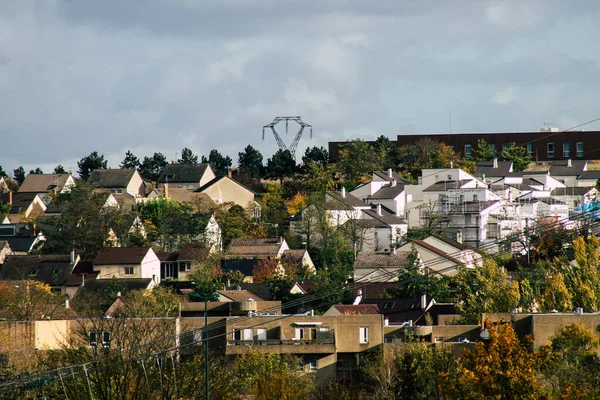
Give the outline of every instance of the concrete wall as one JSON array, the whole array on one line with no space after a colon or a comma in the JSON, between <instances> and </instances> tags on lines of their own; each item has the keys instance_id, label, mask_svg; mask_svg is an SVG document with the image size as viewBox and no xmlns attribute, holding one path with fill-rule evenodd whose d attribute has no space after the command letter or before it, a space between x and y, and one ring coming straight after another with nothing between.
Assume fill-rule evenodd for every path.
<instances>
[{"instance_id":1,"label":"concrete wall","mask_svg":"<svg viewBox=\"0 0 600 400\"><path fill-rule=\"evenodd\" d=\"M34 321L34 335L35 339L34 344L36 349L43 350L59 350L65 345L70 331L70 320L49 320L47 321Z\"/></svg>"}]
</instances>

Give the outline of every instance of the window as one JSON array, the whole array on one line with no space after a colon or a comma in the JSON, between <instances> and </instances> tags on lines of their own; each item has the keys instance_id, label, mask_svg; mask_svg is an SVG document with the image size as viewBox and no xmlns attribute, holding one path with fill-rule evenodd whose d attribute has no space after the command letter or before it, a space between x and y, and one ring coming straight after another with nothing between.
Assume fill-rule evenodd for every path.
<instances>
[{"instance_id":1,"label":"window","mask_svg":"<svg viewBox=\"0 0 600 400\"><path fill-rule=\"evenodd\" d=\"M89 332L89 346L94 347L97 345L97 336L96 332Z\"/></svg>"},{"instance_id":2,"label":"window","mask_svg":"<svg viewBox=\"0 0 600 400\"><path fill-rule=\"evenodd\" d=\"M253 332L252 328L247 328L243 329L243 340L246 341L251 341L253 338Z\"/></svg>"},{"instance_id":3,"label":"window","mask_svg":"<svg viewBox=\"0 0 600 400\"><path fill-rule=\"evenodd\" d=\"M391 344L394 342L394 338L392 337L384 337L384 343Z\"/></svg>"},{"instance_id":4,"label":"window","mask_svg":"<svg viewBox=\"0 0 600 400\"><path fill-rule=\"evenodd\" d=\"M117 194L122 194L122 189L117 189Z\"/></svg>"},{"instance_id":5,"label":"window","mask_svg":"<svg viewBox=\"0 0 600 400\"><path fill-rule=\"evenodd\" d=\"M383 310L389 310L393 309L395 302L387 302L383 304L382 309Z\"/></svg>"},{"instance_id":6,"label":"window","mask_svg":"<svg viewBox=\"0 0 600 400\"><path fill-rule=\"evenodd\" d=\"M242 330L240 329L234 329L233 332L233 339L234 341L238 341L242 340Z\"/></svg>"},{"instance_id":7,"label":"window","mask_svg":"<svg viewBox=\"0 0 600 400\"><path fill-rule=\"evenodd\" d=\"M191 262L184 262L179 265L179 270L180 272L191 271Z\"/></svg>"},{"instance_id":8,"label":"window","mask_svg":"<svg viewBox=\"0 0 600 400\"><path fill-rule=\"evenodd\" d=\"M360 327L359 330L359 337L360 335L359 342L361 344L367 344L368 342L368 327Z\"/></svg>"},{"instance_id":9,"label":"window","mask_svg":"<svg viewBox=\"0 0 600 400\"><path fill-rule=\"evenodd\" d=\"M473 196L473 201L476 202L478 201L478 196L479 195L475 194Z\"/></svg>"},{"instance_id":10,"label":"window","mask_svg":"<svg viewBox=\"0 0 600 400\"><path fill-rule=\"evenodd\" d=\"M267 332L266 328L257 328L257 338L259 341L262 340L267 340Z\"/></svg>"},{"instance_id":11,"label":"window","mask_svg":"<svg viewBox=\"0 0 600 400\"><path fill-rule=\"evenodd\" d=\"M566 142L564 142L563 145L563 157L570 157L570 143Z\"/></svg>"},{"instance_id":12,"label":"window","mask_svg":"<svg viewBox=\"0 0 600 400\"><path fill-rule=\"evenodd\" d=\"M527 152L528 156L533 158L535 153L534 144L532 143L528 143L527 146Z\"/></svg>"},{"instance_id":13,"label":"window","mask_svg":"<svg viewBox=\"0 0 600 400\"><path fill-rule=\"evenodd\" d=\"M37 275L36 269L32 268L31 270L30 268L29 275L29 276L33 276Z\"/></svg>"},{"instance_id":14,"label":"window","mask_svg":"<svg viewBox=\"0 0 600 400\"><path fill-rule=\"evenodd\" d=\"M124 270L124 274L127 275L134 275L135 271L135 268L133 267L125 267Z\"/></svg>"},{"instance_id":15,"label":"window","mask_svg":"<svg viewBox=\"0 0 600 400\"><path fill-rule=\"evenodd\" d=\"M448 181L452 180L452 175L450 174L447 175L447 179Z\"/></svg>"},{"instance_id":16,"label":"window","mask_svg":"<svg viewBox=\"0 0 600 400\"><path fill-rule=\"evenodd\" d=\"M102 342L103 346L108 346L110 343L110 338L111 340L110 333L110 332L105 331L103 332L102 333Z\"/></svg>"},{"instance_id":17,"label":"window","mask_svg":"<svg viewBox=\"0 0 600 400\"><path fill-rule=\"evenodd\" d=\"M576 145L576 156L579 157L583 157L584 153L584 146L583 142L577 142Z\"/></svg>"},{"instance_id":18,"label":"window","mask_svg":"<svg viewBox=\"0 0 600 400\"><path fill-rule=\"evenodd\" d=\"M507 143L505 143L502 145L503 151L507 151L509 149L510 145Z\"/></svg>"},{"instance_id":19,"label":"window","mask_svg":"<svg viewBox=\"0 0 600 400\"><path fill-rule=\"evenodd\" d=\"M554 143L547 143L547 157L550 158L554 158L555 152L555 147Z\"/></svg>"},{"instance_id":20,"label":"window","mask_svg":"<svg viewBox=\"0 0 600 400\"><path fill-rule=\"evenodd\" d=\"M316 372L318 369L318 359L315 357L310 357L309 360L308 365L309 363L309 368L310 372Z\"/></svg>"},{"instance_id":21,"label":"window","mask_svg":"<svg viewBox=\"0 0 600 400\"><path fill-rule=\"evenodd\" d=\"M472 146L470 144L466 144L464 149L465 157L466 158L470 158L472 154Z\"/></svg>"},{"instance_id":22,"label":"window","mask_svg":"<svg viewBox=\"0 0 600 400\"><path fill-rule=\"evenodd\" d=\"M193 332L193 341L195 346L201 345L203 333L203 328L201 329L195 329Z\"/></svg>"},{"instance_id":23,"label":"window","mask_svg":"<svg viewBox=\"0 0 600 400\"><path fill-rule=\"evenodd\" d=\"M295 331L295 340L314 340L316 337L316 328L296 328Z\"/></svg>"}]
</instances>

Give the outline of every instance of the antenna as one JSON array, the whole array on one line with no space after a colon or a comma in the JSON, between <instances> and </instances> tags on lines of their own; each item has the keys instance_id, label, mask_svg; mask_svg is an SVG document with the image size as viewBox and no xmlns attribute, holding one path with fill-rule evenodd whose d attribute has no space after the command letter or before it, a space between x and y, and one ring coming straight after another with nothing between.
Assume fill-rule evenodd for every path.
<instances>
[{"instance_id":1,"label":"antenna","mask_svg":"<svg viewBox=\"0 0 600 400\"><path fill-rule=\"evenodd\" d=\"M262 135L262 139L265 140L265 130L270 128L281 151L282 150L289 150L295 160L295 152L303 132L305 128L310 128L310 134L311 140L313 135L312 129L312 125L303 122L300 116L280 116L282 117L277 117L269 124L263 126ZM295 122L300 126L299 130L296 135L289 147L285 144L276 130L275 127L280 121L285 121L286 127L286 133L288 133L289 127L289 121Z\"/></svg>"}]
</instances>

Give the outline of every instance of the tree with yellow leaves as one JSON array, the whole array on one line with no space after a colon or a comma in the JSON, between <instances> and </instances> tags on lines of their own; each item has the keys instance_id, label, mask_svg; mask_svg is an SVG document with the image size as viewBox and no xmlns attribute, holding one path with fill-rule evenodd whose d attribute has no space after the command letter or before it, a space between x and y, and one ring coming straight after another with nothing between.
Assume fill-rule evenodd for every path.
<instances>
[{"instance_id":1,"label":"tree with yellow leaves","mask_svg":"<svg viewBox=\"0 0 600 400\"><path fill-rule=\"evenodd\" d=\"M490 336L489 343L478 342L473 351L467 351L460 361L461 367L459 372L454 378L445 373L441 374L442 382L440 387L448 399L501 399L505 400L512 399L543 399L547 397L537 377L538 357L531 349L531 343L527 340L521 343L510 324L503 324L496 327L486 323Z\"/></svg>"},{"instance_id":2,"label":"tree with yellow leaves","mask_svg":"<svg viewBox=\"0 0 600 400\"><path fill-rule=\"evenodd\" d=\"M64 311L63 302L63 298L52 293L50 286L41 282L32 280L25 280L21 281L8 281L0 283L0 310L4 312L9 318L19 320L29 321L39 319L46 319L56 316Z\"/></svg>"}]
</instances>

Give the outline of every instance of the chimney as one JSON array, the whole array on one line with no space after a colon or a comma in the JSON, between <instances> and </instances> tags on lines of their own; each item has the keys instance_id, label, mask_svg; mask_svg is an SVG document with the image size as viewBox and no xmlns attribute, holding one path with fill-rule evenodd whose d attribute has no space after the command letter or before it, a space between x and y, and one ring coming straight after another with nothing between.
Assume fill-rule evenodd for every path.
<instances>
[{"instance_id":1,"label":"chimney","mask_svg":"<svg viewBox=\"0 0 600 400\"><path fill-rule=\"evenodd\" d=\"M65 308L68 309L70 308L69 300L67 298L65 301Z\"/></svg>"},{"instance_id":2,"label":"chimney","mask_svg":"<svg viewBox=\"0 0 600 400\"><path fill-rule=\"evenodd\" d=\"M12 191L9 191L9 199L8 203L11 204L13 203L13 195Z\"/></svg>"},{"instance_id":3,"label":"chimney","mask_svg":"<svg viewBox=\"0 0 600 400\"><path fill-rule=\"evenodd\" d=\"M450 164L450 168L453 168L453 162L451 159Z\"/></svg>"},{"instance_id":4,"label":"chimney","mask_svg":"<svg viewBox=\"0 0 600 400\"><path fill-rule=\"evenodd\" d=\"M70 264L73 265L75 264L75 252L73 249L70 253Z\"/></svg>"},{"instance_id":5,"label":"chimney","mask_svg":"<svg viewBox=\"0 0 600 400\"><path fill-rule=\"evenodd\" d=\"M122 294L119 290L117 293L117 297L121 297L122 295Z\"/></svg>"},{"instance_id":6,"label":"chimney","mask_svg":"<svg viewBox=\"0 0 600 400\"><path fill-rule=\"evenodd\" d=\"M346 193L345 188L346 187L342 186L341 193L342 198L345 198L346 197Z\"/></svg>"},{"instance_id":7,"label":"chimney","mask_svg":"<svg viewBox=\"0 0 600 400\"><path fill-rule=\"evenodd\" d=\"M486 183L485 176L485 174L482 174L482 180L485 184Z\"/></svg>"},{"instance_id":8,"label":"chimney","mask_svg":"<svg viewBox=\"0 0 600 400\"><path fill-rule=\"evenodd\" d=\"M395 187L397 184L396 180L394 179L393 178L391 185L393 187Z\"/></svg>"},{"instance_id":9,"label":"chimney","mask_svg":"<svg viewBox=\"0 0 600 400\"><path fill-rule=\"evenodd\" d=\"M493 159L493 168L498 168L498 160L495 156Z\"/></svg>"},{"instance_id":10,"label":"chimney","mask_svg":"<svg viewBox=\"0 0 600 400\"><path fill-rule=\"evenodd\" d=\"M169 199L167 198L169 198L168 187L168 183L165 183L164 188L164 190L165 198Z\"/></svg>"},{"instance_id":11,"label":"chimney","mask_svg":"<svg viewBox=\"0 0 600 400\"><path fill-rule=\"evenodd\" d=\"M393 177L392 169L390 167L387 172L388 172L388 177L391 178Z\"/></svg>"},{"instance_id":12,"label":"chimney","mask_svg":"<svg viewBox=\"0 0 600 400\"><path fill-rule=\"evenodd\" d=\"M569 159L567 159L567 167L572 167L572 161L569 157Z\"/></svg>"},{"instance_id":13,"label":"chimney","mask_svg":"<svg viewBox=\"0 0 600 400\"><path fill-rule=\"evenodd\" d=\"M381 204L377 204L377 214L380 216L382 216L382 213Z\"/></svg>"},{"instance_id":14,"label":"chimney","mask_svg":"<svg viewBox=\"0 0 600 400\"><path fill-rule=\"evenodd\" d=\"M231 180L232 176L232 171L230 170L228 170L227 174L228 178L230 178Z\"/></svg>"},{"instance_id":15,"label":"chimney","mask_svg":"<svg viewBox=\"0 0 600 400\"><path fill-rule=\"evenodd\" d=\"M241 286L238 285L237 288L238 291L241 291L241 289L242 291Z\"/></svg>"},{"instance_id":16,"label":"chimney","mask_svg":"<svg viewBox=\"0 0 600 400\"><path fill-rule=\"evenodd\" d=\"M420 301L421 309L426 309L427 305L427 298L426 294L422 294L421 297Z\"/></svg>"}]
</instances>

